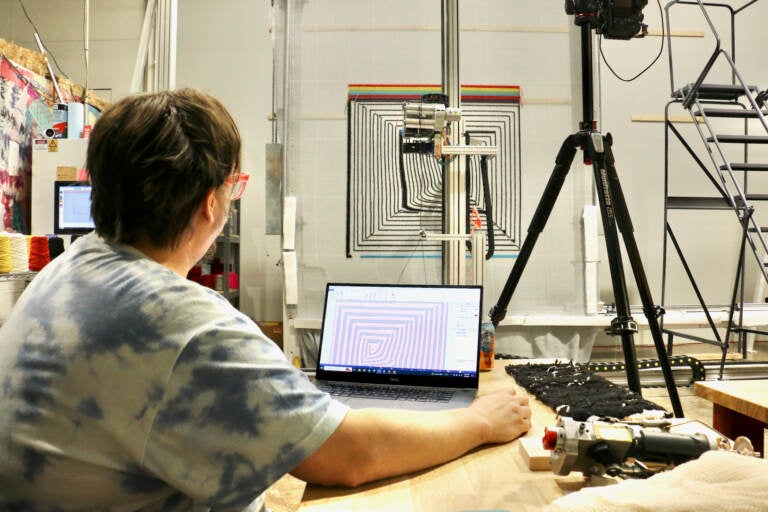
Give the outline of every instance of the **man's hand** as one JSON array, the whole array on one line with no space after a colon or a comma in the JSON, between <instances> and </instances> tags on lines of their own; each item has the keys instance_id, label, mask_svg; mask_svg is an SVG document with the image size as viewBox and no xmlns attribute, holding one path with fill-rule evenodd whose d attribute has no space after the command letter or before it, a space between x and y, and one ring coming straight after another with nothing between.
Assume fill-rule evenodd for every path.
<instances>
[{"instance_id":1,"label":"man's hand","mask_svg":"<svg viewBox=\"0 0 768 512\"><path fill-rule=\"evenodd\" d=\"M528 399L526 396L517 393L514 389L510 388L486 395L477 398L470 407L471 410L486 420L488 426L486 443L501 443L513 440L528 431L531 427L531 412Z\"/></svg>"}]
</instances>

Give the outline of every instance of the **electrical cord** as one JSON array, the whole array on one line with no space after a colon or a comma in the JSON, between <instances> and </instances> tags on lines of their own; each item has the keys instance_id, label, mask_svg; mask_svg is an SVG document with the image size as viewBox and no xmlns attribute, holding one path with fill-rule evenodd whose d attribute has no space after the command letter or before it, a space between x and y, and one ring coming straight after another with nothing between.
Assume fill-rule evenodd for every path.
<instances>
[{"instance_id":1,"label":"electrical cord","mask_svg":"<svg viewBox=\"0 0 768 512\"><path fill-rule=\"evenodd\" d=\"M635 80L651 68L659 59L663 52L665 33L665 29L664 18L660 0L657 0L657 4L659 8L661 24L661 44L658 52L654 59L643 69L635 75L630 78L626 78L619 75L617 73L611 66L603 53L602 44L603 37L599 36L598 42L599 52L603 61L614 76L620 80L626 82L630 82Z\"/></svg>"}]
</instances>

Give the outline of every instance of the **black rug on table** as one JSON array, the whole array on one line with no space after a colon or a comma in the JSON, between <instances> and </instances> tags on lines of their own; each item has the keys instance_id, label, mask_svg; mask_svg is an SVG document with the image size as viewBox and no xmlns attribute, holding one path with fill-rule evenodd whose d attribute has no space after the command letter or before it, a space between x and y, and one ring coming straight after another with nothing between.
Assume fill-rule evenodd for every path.
<instances>
[{"instance_id":1,"label":"black rug on table","mask_svg":"<svg viewBox=\"0 0 768 512\"><path fill-rule=\"evenodd\" d=\"M591 416L622 418L647 410L665 410L664 408L643 398L638 394L623 386L617 385L590 371L586 366L572 363L550 364L511 364L506 366L506 372L513 377L518 384L541 401L555 410L559 414L581 422Z\"/></svg>"}]
</instances>

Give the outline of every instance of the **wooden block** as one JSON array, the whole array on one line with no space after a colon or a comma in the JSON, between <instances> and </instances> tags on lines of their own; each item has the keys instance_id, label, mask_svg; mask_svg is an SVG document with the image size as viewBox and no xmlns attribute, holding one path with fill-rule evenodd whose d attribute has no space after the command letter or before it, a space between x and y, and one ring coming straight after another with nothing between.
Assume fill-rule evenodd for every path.
<instances>
[{"instance_id":1,"label":"wooden block","mask_svg":"<svg viewBox=\"0 0 768 512\"><path fill-rule=\"evenodd\" d=\"M520 451L529 469L535 471L551 470L550 464L551 452L543 448L541 439L538 437L527 437L519 439Z\"/></svg>"}]
</instances>

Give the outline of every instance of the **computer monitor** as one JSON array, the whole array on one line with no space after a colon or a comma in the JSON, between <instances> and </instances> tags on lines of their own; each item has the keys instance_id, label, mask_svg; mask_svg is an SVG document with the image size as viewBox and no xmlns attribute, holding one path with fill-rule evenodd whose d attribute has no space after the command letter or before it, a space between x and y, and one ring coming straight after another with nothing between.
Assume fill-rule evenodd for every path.
<instances>
[{"instance_id":1,"label":"computer monitor","mask_svg":"<svg viewBox=\"0 0 768 512\"><path fill-rule=\"evenodd\" d=\"M87 233L94 229L94 224L91 215L91 186L88 182L68 181L55 181L54 186L54 234L60 234L79 235Z\"/></svg>"}]
</instances>

